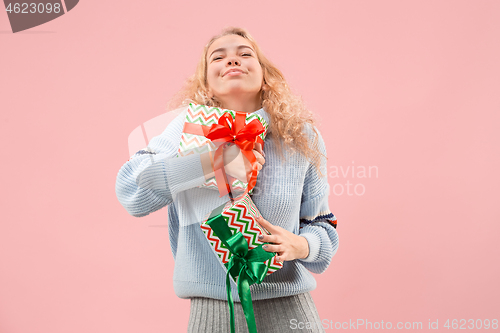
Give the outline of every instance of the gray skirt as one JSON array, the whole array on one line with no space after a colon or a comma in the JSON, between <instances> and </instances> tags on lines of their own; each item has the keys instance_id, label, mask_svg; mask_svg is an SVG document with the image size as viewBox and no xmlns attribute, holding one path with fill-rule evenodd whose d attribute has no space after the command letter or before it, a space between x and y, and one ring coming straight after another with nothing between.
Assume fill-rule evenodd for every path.
<instances>
[{"instance_id":1,"label":"gray skirt","mask_svg":"<svg viewBox=\"0 0 500 333\"><path fill-rule=\"evenodd\" d=\"M253 301L253 307L256 321L257 331L261 333L315 332L326 332L321 325L319 316L313 300L309 292L287 297L275 298ZM191 299L190 313L188 325L188 333L210 332L223 333L230 333L230 323L228 302L216 299L195 297ZM248 330L245 317L240 303L235 301L235 324L237 333L248 333Z\"/></svg>"}]
</instances>

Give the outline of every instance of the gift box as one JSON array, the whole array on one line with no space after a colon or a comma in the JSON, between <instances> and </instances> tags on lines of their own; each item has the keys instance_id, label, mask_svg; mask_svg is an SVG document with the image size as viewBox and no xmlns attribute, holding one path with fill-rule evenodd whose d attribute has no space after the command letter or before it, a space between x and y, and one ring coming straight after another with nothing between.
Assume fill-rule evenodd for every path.
<instances>
[{"instance_id":1,"label":"gift box","mask_svg":"<svg viewBox=\"0 0 500 333\"><path fill-rule=\"evenodd\" d=\"M230 250L219 237L216 231L213 230L211 223L217 219L227 225L232 235L240 232L243 236L248 246L248 251L255 249L266 243L258 239L259 234L270 234L268 230L261 226L256 219L262 216L248 194L244 194L233 202L230 201L216 208L208 215L200 226L217 257L227 272L228 263L233 255ZM277 253L266 252L274 255L270 258L262 262L266 265L266 276L274 272L283 267L283 263L276 260ZM233 281L237 282L235 274L231 274Z\"/></svg>"},{"instance_id":2,"label":"gift box","mask_svg":"<svg viewBox=\"0 0 500 333\"><path fill-rule=\"evenodd\" d=\"M237 285L238 293L247 324L249 333L257 333L256 325L251 296L250 286L255 283L260 284L266 276L283 267L283 263L276 260L276 253L265 251L262 247L264 243L257 238L261 234L271 234L255 220L262 216L246 191L243 195L216 208L208 215L200 226L215 254L219 257L219 261L226 271L226 287L230 317L231 333L235 332L235 312L230 283L231 278Z\"/></svg>"},{"instance_id":3,"label":"gift box","mask_svg":"<svg viewBox=\"0 0 500 333\"><path fill-rule=\"evenodd\" d=\"M255 120L261 124L264 129L263 133L257 135L255 142L259 143L263 146L265 137L267 133L268 125L264 118L255 113L245 113L216 107L212 107L190 103L188 107L183 130L178 150L177 157L185 156L196 153L206 153L210 151L214 151L218 148L217 144L213 142L205 136L203 130L207 130L211 126L218 123L220 118L226 113L230 114L232 119L236 119L236 113L245 114L245 126ZM248 184L229 176L229 184L234 192L243 191L247 188ZM218 185L214 176L198 187L218 190ZM249 192L252 193L251 189Z\"/></svg>"}]
</instances>

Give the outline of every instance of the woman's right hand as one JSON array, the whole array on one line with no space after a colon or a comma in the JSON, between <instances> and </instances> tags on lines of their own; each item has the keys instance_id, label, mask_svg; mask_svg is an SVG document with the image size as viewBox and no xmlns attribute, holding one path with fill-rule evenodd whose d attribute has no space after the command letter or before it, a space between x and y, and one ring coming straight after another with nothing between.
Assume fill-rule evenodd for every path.
<instances>
[{"instance_id":1,"label":"woman's right hand","mask_svg":"<svg viewBox=\"0 0 500 333\"><path fill-rule=\"evenodd\" d=\"M265 162L264 153L260 144L256 144L254 149L252 151L256 158L256 160L253 166L250 162L242 153L239 147L234 144L227 148L224 148L224 152L225 170L227 174L245 183L247 183L251 175L253 168L257 168L257 175L262 168L262 167Z\"/></svg>"}]
</instances>

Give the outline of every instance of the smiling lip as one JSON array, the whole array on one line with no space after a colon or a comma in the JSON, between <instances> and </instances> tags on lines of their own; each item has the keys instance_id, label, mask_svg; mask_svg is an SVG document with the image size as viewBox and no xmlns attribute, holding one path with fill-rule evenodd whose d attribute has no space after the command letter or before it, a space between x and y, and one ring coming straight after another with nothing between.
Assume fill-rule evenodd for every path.
<instances>
[{"instance_id":1,"label":"smiling lip","mask_svg":"<svg viewBox=\"0 0 500 333\"><path fill-rule=\"evenodd\" d=\"M238 69L231 69L227 71L226 71L223 76L230 75L234 75L243 74L244 72L242 70Z\"/></svg>"}]
</instances>

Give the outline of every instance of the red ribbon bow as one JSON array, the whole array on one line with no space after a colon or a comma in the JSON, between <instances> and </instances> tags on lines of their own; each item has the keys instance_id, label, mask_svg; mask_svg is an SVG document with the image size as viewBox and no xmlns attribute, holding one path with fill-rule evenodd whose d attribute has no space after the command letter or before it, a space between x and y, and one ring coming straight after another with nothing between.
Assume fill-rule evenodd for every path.
<instances>
[{"instance_id":1,"label":"red ribbon bow","mask_svg":"<svg viewBox=\"0 0 500 333\"><path fill-rule=\"evenodd\" d=\"M214 142L233 142L245 151L252 151L256 137L265 131L265 129L259 121L255 119L246 125L244 124L246 117L243 113L236 113L236 119L233 119L230 113L224 113L219 119L218 124L211 125L210 129L205 136Z\"/></svg>"}]
</instances>

